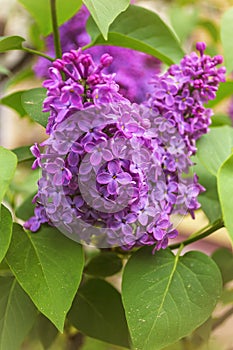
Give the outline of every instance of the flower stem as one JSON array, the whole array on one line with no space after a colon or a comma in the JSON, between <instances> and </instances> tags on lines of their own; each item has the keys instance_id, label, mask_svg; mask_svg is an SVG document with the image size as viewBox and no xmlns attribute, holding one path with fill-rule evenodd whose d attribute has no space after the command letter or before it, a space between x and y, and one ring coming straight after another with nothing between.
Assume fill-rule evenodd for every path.
<instances>
[{"instance_id":1,"label":"flower stem","mask_svg":"<svg viewBox=\"0 0 233 350\"><path fill-rule=\"evenodd\" d=\"M27 52L34 55L40 56L47 59L52 62L55 60L55 59L39 51L25 47L22 47L23 51Z\"/></svg>"},{"instance_id":2,"label":"flower stem","mask_svg":"<svg viewBox=\"0 0 233 350\"><path fill-rule=\"evenodd\" d=\"M182 242L171 245L169 247L171 250L179 248L181 245L185 246L200 240L208 236L219 229L225 226L221 218L220 220L218 220L209 228L200 234L199 235L193 234L192 237L191 237L186 240Z\"/></svg>"},{"instance_id":3,"label":"flower stem","mask_svg":"<svg viewBox=\"0 0 233 350\"><path fill-rule=\"evenodd\" d=\"M53 31L53 36L56 58L60 58L62 56L62 52L61 47L59 30L57 20L56 2L56 0L50 0L51 14L52 23Z\"/></svg>"}]
</instances>

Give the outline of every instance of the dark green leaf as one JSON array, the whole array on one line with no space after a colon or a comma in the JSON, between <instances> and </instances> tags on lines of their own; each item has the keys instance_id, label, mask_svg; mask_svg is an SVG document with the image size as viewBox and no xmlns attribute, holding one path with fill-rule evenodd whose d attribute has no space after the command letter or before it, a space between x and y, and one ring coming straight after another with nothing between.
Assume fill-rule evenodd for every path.
<instances>
[{"instance_id":1,"label":"dark green leaf","mask_svg":"<svg viewBox=\"0 0 233 350\"><path fill-rule=\"evenodd\" d=\"M22 287L24 289L41 312L52 321L59 330L63 331L66 314L71 306L74 297L80 282L83 268L83 255L81 246L75 242L68 239L60 232L53 228L49 227L42 228L38 233L32 234L24 231L19 225L15 225L10 246L6 256L7 262L18 281Z\"/></svg>"},{"instance_id":2,"label":"dark green leaf","mask_svg":"<svg viewBox=\"0 0 233 350\"><path fill-rule=\"evenodd\" d=\"M43 102L46 96L46 89L42 88L35 88L30 90L26 91L22 94L22 104L27 113L31 118L31 119L45 127L46 127L48 119L49 113L42 112L43 106Z\"/></svg>"},{"instance_id":3,"label":"dark green leaf","mask_svg":"<svg viewBox=\"0 0 233 350\"><path fill-rule=\"evenodd\" d=\"M34 325L29 334L29 339L33 341L38 340L40 341L43 346L44 349L48 349L51 346L58 334L58 330L57 329L44 315L40 314L39 314Z\"/></svg>"},{"instance_id":4,"label":"dark green leaf","mask_svg":"<svg viewBox=\"0 0 233 350\"><path fill-rule=\"evenodd\" d=\"M226 159L231 153L233 145L233 128L226 126L220 127L213 127L209 133L198 140L197 145L198 149L197 156L205 168L212 174L216 176L219 168Z\"/></svg>"},{"instance_id":5,"label":"dark green leaf","mask_svg":"<svg viewBox=\"0 0 233 350\"><path fill-rule=\"evenodd\" d=\"M103 252L105 253L101 253L90 260L85 269L85 273L86 273L93 276L101 277L105 277L113 275L120 271L122 268L122 261L115 253L107 252Z\"/></svg>"},{"instance_id":6,"label":"dark green leaf","mask_svg":"<svg viewBox=\"0 0 233 350\"><path fill-rule=\"evenodd\" d=\"M217 182L219 197L225 226L227 229L231 240L233 243L233 222L232 218L233 198L233 183L232 179L233 169L233 153L222 165L219 170L217 176Z\"/></svg>"},{"instance_id":7,"label":"dark green leaf","mask_svg":"<svg viewBox=\"0 0 233 350\"><path fill-rule=\"evenodd\" d=\"M124 270L122 291L123 301L126 312L126 316L133 343L135 349L146 350L159 350L172 343L189 334L209 318L221 294L222 285L221 274L214 261L204 254L200 252L189 252L180 257L173 255L169 250L159 251L152 255L152 248L145 247L139 250L130 258Z\"/></svg>"},{"instance_id":8,"label":"dark green leaf","mask_svg":"<svg viewBox=\"0 0 233 350\"><path fill-rule=\"evenodd\" d=\"M12 179L14 175L17 164L17 159L16 155L12 152L0 146L0 170L1 168L0 175L0 203L1 203L7 190Z\"/></svg>"},{"instance_id":9,"label":"dark green leaf","mask_svg":"<svg viewBox=\"0 0 233 350\"><path fill-rule=\"evenodd\" d=\"M32 154L30 150L31 145L29 146L25 146L19 147L15 149L12 150L13 153L15 153L18 159L18 163L30 160L34 160L35 158Z\"/></svg>"},{"instance_id":10,"label":"dark green leaf","mask_svg":"<svg viewBox=\"0 0 233 350\"><path fill-rule=\"evenodd\" d=\"M30 1L32 0L18 0L30 13L36 21L43 35L46 36L52 32L51 12L50 7L50 1L48 0ZM57 8L57 12L58 24L61 25L74 15L78 11L81 6L82 2L81 0L71 0L67 1L61 0L57 0L56 4Z\"/></svg>"},{"instance_id":11,"label":"dark green leaf","mask_svg":"<svg viewBox=\"0 0 233 350\"><path fill-rule=\"evenodd\" d=\"M90 18L87 25L87 29L92 39L92 45L112 45L126 47L147 53L154 56L169 65L175 62L177 64L184 55L177 38L170 28L165 24L157 14L142 7L130 5L128 9L123 13L119 15L110 27L109 30L108 40L106 42L103 37L99 32L95 22Z\"/></svg>"},{"instance_id":12,"label":"dark green leaf","mask_svg":"<svg viewBox=\"0 0 233 350\"><path fill-rule=\"evenodd\" d=\"M120 13L126 10L130 3L130 1L128 0L120 0L113 2L108 2L105 0L83 0L83 3L86 5L90 12L105 40L107 40L109 27L110 25Z\"/></svg>"},{"instance_id":13,"label":"dark green leaf","mask_svg":"<svg viewBox=\"0 0 233 350\"><path fill-rule=\"evenodd\" d=\"M33 324L37 314L37 311L31 300L16 281L15 277L0 277L0 350L19 350L21 344Z\"/></svg>"},{"instance_id":14,"label":"dark green leaf","mask_svg":"<svg viewBox=\"0 0 233 350\"><path fill-rule=\"evenodd\" d=\"M218 266L221 272L223 281L224 284L232 280L233 280L233 255L231 251L225 248L220 248L214 252L212 256L212 258Z\"/></svg>"},{"instance_id":15,"label":"dark green leaf","mask_svg":"<svg viewBox=\"0 0 233 350\"><path fill-rule=\"evenodd\" d=\"M27 114L25 110L22 105L21 98L22 94L26 91L18 91L2 98L1 101L2 104L7 106L13 109L22 117L23 117Z\"/></svg>"},{"instance_id":16,"label":"dark green leaf","mask_svg":"<svg viewBox=\"0 0 233 350\"><path fill-rule=\"evenodd\" d=\"M69 320L75 327L88 336L113 344L129 347L128 336L128 331L123 308L119 292L104 280L91 279L81 286L78 292L68 316Z\"/></svg>"},{"instance_id":17,"label":"dark green leaf","mask_svg":"<svg viewBox=\"0 0 233 350\"><path fill-rule=\"evenodd\" d=\"M32 200L34 197L36 193L33 193L18 207L17 208L15 213L17 217L21 219L26 221L27 220L34 215L34 210L35 206L32 202Z\"/></svg>"},{"instance_id":18,"label":"dark green leaf","mask_svg":"<svg viewBox=\"0 0 233 350\"><path fill-rule=\"evenodd\" d=\"M218 90L216 94L216 98L212 100L209 101L207 105L208 108L211 108L215 106L225 99L233 95L233 81L227 81L223 83L220 83Z\"/></svg>"},{"instance_id":19,"label":"dark green leaf","mask_svg":"<svg viewBox=\"0 0 233 350\"><path fill-rule=\"evenodd\" d=\"M232 126L232 121L229 115L219 114L214 114L211 119L212 119L212 127L217 127L226 125L231 126Z\"/></svg>"},{"instance_id":20,"label":"dark green leaf","mask_svg":"<svg viewBox=\"0 0 233 350\"><path fill-rule=\"evenodd\" d=\"M231 44L231 40L228 38L231 38L233 30L233 7L230 7L224 14L221 19L221 25L220 32L222 44L224 52L224 64L227 68L227 72L230 73L233 69L233 48Z\"/></svg>"},{"instance_id":21,"label":"dark green leaf","mask_svg":"<svg viewBox=\"0 0 233 350\"><path fill-rule=\"evenodd\" d=\"M21 50L22 48L22 42L26 41L25 40L25 39L19 36L4 36L0 37L0 52L4 52L10 50Z\"/></svg>"},{"instance_id":22,"label":"dark green leaf","mask_svg":"<svg viewBox=\"0 0 233 350\"><path fill-rule=\"evenodd\" d=\"M0 262L2 261L5 256L10 244L12 233L12 218L11 214L7 208L5 208L2 204L1 208L0 219Z\"/></svg>"}]
</instances>

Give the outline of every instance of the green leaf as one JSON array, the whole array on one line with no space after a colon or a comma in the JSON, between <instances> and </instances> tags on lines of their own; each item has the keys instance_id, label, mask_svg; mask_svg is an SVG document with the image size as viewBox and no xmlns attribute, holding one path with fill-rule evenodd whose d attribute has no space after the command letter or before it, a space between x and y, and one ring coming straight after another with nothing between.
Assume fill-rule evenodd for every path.
<instances>
[{"instance_id":1,"label":"green leaf","mask_svg":"<svg viewBox=\"0 0 233 350\"><path fill-rule=\"evenodd\" d=\"M212 108L218 104L225 99L233 95L233 81L227 81L223 83L221 83L220 82L219 87L216 93L216 98L212 100L210 100L206 106L209 108Z\"/></svg>"},{"instance_id":2,"label":"green leaf","mask_svg":"<svg viewBox=\"0 0 233 350\"><path fill-rule=\"evenodd\" d=\"M87 274L94 276L101 277L105 277L113 275L120 271L122 268L122 261L115 253L109 252L105 252L99 254L90 260L90 261L85 268L84 272Z\"/></svg>"},{"instance_id":3,"label":"green leaf","mask_svg":"<svg viewBox=\"0 0 233 350\"><path fill-rule=\"evenodd\" d=\"M141 51L156 57L167 64L178 63L184 55L177 38L173 32L161 19L157 14L142 7L130 5L128 9L123 13L119 15L110 27L109 30L108 40L106 42L103 37L99 32L95 22L90 18L87 24L87 29L92 39L92 42L90 46L99 45L112 45L126 47L136 50Z\"/></svg>"},{"instance_id":4,"label":"green leaf","mask_svg":"<svg viewBox=\"0 0 233 350\"><path fill-rule=\"evenodd\" d=\"M58 330L57 329L44 315L40 314L39 314L33 327L30 332L29 337L31 341L39 340L43 346L44 349L48 349L51 346L58 334Z\"/></svg>"},{"instance_id":5,"label":"green leaf","mask_svg":"<svg viewBox=\"0 0 233 350\"><path fill-rule=\"evenodd\" d=\"M228 39L231 38L231 37L233 29L233 7L231 7L224 13L221 19L221 23L220 32L221 39L224 53L224 64L226 67L228 73L230 73L233 69L233 48L231 44L231 40Z\"/></svg>"},{"instance_id":6,"label":"green leaf","mask_svg":"<svg viewBox=\"0 0 233 350\"><path fill-rule=\"evenodd\" d=\"M193 8L181 7L182 6L172 5L170 9L170 17L172 26L180 39L182 43L183 42L187 39L192 32L196 25L198 20L198 13L197 9Z\"/></svg>"},{"instance_id":7,"label":"green leaf","mask_svg":"<svg viewBox=\"0 0 233 350\"><path fill-rule=\"evenodd\" d=\"M35 158L32 154L30 150L31 145L29 146L24 146L13 149L12 152L17 155L18 163L19 163L30 160L34 160Z\"/></svg>"},{"instance_id":8,"label":"green leaf","mask_svg":"<svg viewBox=\"0 0 233 350\"><path fill-rule=\"evenodd\" d=\"M83 254L81 246L75 242L68 239L60 232L53 228L48 227L42 228L37 234L32 234L24 231L19 225L14 225L12 240L6 256L7 262L19 283L29 296L40 311L55 324L56 327L62 332L66 315L71 305L81 279L83 264Z\"/></svg>"},{"instance_id":9,"label":"green leaf","mask_svg":"<svg viewBox=\"0 0 233 350\"><path fill-rule=\"evenodd\" d=\"M223 219L225 227L227 228L231 240L233 243L233 222L232 218L233 198L233 183L232 179L233 169L233 153L222 165L219 169L217 176L217 182L219 197L223 215Z\"/></svg>"},{"instance_id":10,"label":"green leaf","mask_svg":"<svg viewBox=\"0 0 233 350\"><path fill-rule=\"evenodd\" d=\"M217 127L226 125L231 126L232 126L232 121L229 115L219 114L214 114L211 119L212 119L212 127Z\"/></svg>"},{"instance_id":11,"label":"green leaf","mask_svg":"<svg viewBox=\"0 0 233 350\"><path fill-rule=\"evenodd\" d=\"M8 69L4 66L0 65L0 74L5 75L9 77L11 74L10 70Z\"/></svg>"},{"instance_id":12,"label":"green leaf","mask_svg":"<svg viewBox=\"0 0 233 350\"><path fill-rule=\"evenodd\" d=\"M212 258L218 266L220 270L222 275L223 283L225 284L230 281L233 280L233 256L232 252L228 249L224 248L219 248L212 254Z\"/></svg>"},{"instance_id":13,"label":"green leaf","mask_svg":"<svg viewBox=\"0 0 233 350\"><path fill-rule=\"evenodd\" d=\"M31 118L31 119L40 124L44 127L46 127L48 119L49 113L42 112L43 106L43 102L46 97L46 89L42 88L36 88L26 91L22 94L22 104L27 113Z\"/></svg>"},{"instance_id":14,"label":"green leaf","mask_svg":"<svg viewBox=\"0 0 233 350\"><path fill-rule=\"evenodd\" d=\"M129 345L128 336L128 331L124 311L119 292L112 286L104 280L91 279L81 286L78 292L68 316L68 318L75 327L88 336L113 344L128 347Z\"/></svg>"},{"instance_id":15,"label":"green leaf","mask_svg":"<svg viewBox=\"0 0 233 350\"><path fill-rule=\"evenodd\" d=\"M31 217L34 216L34 212L35 206L32 202L33 199L36 194L37 193L32 193L34 194L29 195L23 203L18 207L17 208L15 212L16 216L21 219L26 221L27 220Z\"/></svg>"},{"instance_id":16,"label":"green leaf","mask_svg":"<svg viewBox=\"0 0 233 350\"><path fill-rule=\"evenodd\" d=\"M215 176L217 175L218 170L221 165L230 154L233 146L233 129L228 126L224 126L220 127L213 127L209 133L203 136L198 140L197 145L198 150L196 155L203 165L209 172Z\"/></svg>"},{"instance_id":17,"label":"green leaf","mask_svg":"<svg viewBox=\"0 0 233 350\"><path fill-rule=\"evenodd\" d=\"M33 324L37 314L37 310L30 299L27 295L22 289L14 277L0 277L0 350L18 350L22 342Z\"/></svg>"},{"instance_id":18,"label":"green leaf","mask_svg":"<svg viewBox=\"0 0 233 350\"><path fill-rule=\"evenodd\" d=\"M6 254L10 244L12 233L12 218L11 214L7 208L5 208L2 204L1 208L0 221L0 262L2 261Z\"/></svg>"},{"instance_id":19,"label":"green leaf","mask_svg":"<svg viewBox=\"0 0 233 350\"><path fill-rule=\"evenodd\" d=\"M193 167L194 171L198 176L199 180L198 182L205 188L205 191L199 195L198 199L201 204L201 208L211 223L215 222L218 219L222 217L221 209L217 190L217 181L216 177L207 171L206 169L198 159L197 157L192 157L192 161L193 160L195 164L194 169Z\"/></svg>"},{"instance_id":20,"label":"green leaf","mask_svg":"<svg viewBox=\"0 0 233 350\"><path fill-rule=\"evenodd\" d=\"M22 95L25 91L18 91L2 98L1 101L2 104L7 106L13 109L22 117L23 117L27 114L25 110L22 105L21 99Z\"/></svg>"},{"instance_id":21,"label":"green leaf","mask_svg":"<svg viewBox=\"0 0 233 350\"><path fill-rule=\"evenodd\" d=\"M174 255L168 250L156 252L153 256L151 247L146 247L139 250L131 256L125 268L123 276L122 296L129 328L132 338L133 344L135 349L146 350L159 350L172 343L189 334L208 319L214 308L221 294L222 284L221 275L216 265L211 258L200 252L189 252L180 257Z\"/></svg>"},{"instance_id":22,"label":"green leaf","mask_svg":"<svg viewBox=\"0 0 233 350\"><path fill-rule=\"evenodd\" d=\"M48 0L33 1L29 0L18 0L30 13L36 21L39 27L42 34L46 36L52 32L51 12L50 7L50 1ZM81 0L71 0L67 1L61 0L57 0L56 5L57 9L57 13L58 25L61 25L69 19L78 11L81 6L82 2Z\"/></svg>"},{"instance_id":23,"label":"green leaf","mask_svg":"<svg viewBox=\"0 0 233 350\"><path fill-rule=\"evenodd\" d=\"M17 159L16 155L12 152L0 146L0 170L1 168L0 175L0 203L1 203L13 177L16 169L17 163Z\"/></svg>"},{"instance_id":24,"label":"green leaf","mask_svg":"<svg viewBox=\"0 0 233 350\"><path fill-rule=\"evenodd\" d=\"M205 19L201 18L203 19L199 19L198 24L200 26L207 30L210 35L211 35L212 38L216 43L219 39L219 31L215 23L216 22L210 21L212 20Z\"/></svg>"},{"instance_id":25,"label":"green leaf","mask_svg":"<svg viewBox=\"0 0 233 350\"><path fill-rule=\"evenodd\" d=\"M128 0L120 0L113 2L108 2L105 0L83 0L83 2L87 7L90 12L91 15L95 21L99 29L105 40L107 40L108 36L108 32L110 24L113 22L120 13L126 10L130 3L130 1Z\"/></svg>"},{"instance_id":26,"label":"green leaf","mask_svg":"<svg viewBox=\"0 0 233 350\"><path fill-rule=\"evenodd\" d=\"M22 42L26 41L25 40L25 39L19 36L1 36L0 39L0 52L4 52L10 50L22 50Z\"/></svg>"}]
</instances>

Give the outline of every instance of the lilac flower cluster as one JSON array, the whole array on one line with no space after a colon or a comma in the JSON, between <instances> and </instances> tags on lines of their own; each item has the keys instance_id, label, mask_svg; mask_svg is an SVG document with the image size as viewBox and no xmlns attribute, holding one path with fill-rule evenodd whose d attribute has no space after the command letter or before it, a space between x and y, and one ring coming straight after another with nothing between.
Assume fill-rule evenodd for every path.
<instances>
[{"instance_id":1,"label":"lilac flower cluster","mask_svg":"<svg viewBox=\"0 0 233 350\"><path fill-rule=\"evenodd\" d=\"M84 54L81 50L65 53L62 58L55 61L49 70L50 78L43 83L48 90L43 109L50 112L48 127L49 138L42 144L43 153L37 144L31 148L36 158L32 168L42 167L42 176L38 183L38 192L34 199L36 206L35 215L25 223L25 228L35 232L45 222L58 228L65 234L75 240L100 247L119 246L125 249L146 245L154 245L155 249L166 248L169 239L177 236L177 230L172 226L171 214L191 214L194 218L194 211L200 207L196 197L204 190L195 174L188 176L192 163L189 157L195 153L195 140L208 130L210 111L205 109L203 104L214 97L219 81L224 81L224 68L216 69L216 64L220 63L220 57L211 58L203 54L204 45L200 43L196 47L201 52L201 57L194 53L184 58L179 66L175 64L169 68L168 72L154 79L154 93L144 105L133 104L119 94L113 75L106 75L101 71L113 61L107 53L102 56L99 64L95 64L89 54Z\"/></svg>"},{"instance_id":2,"label":"lilac flower cluster","mask_svg":"<svg viewBox=\"0 0 233 350\"><path fill-rule=\"evenodd\" d=\"M165 118L174 122L179 131L192 154L196 152L196 140L208 131L208 127L211 123L212 109L205 108L204 104L216 97L216 92L220 82L225 82L225 67L216 68L216 66L222 63L222 56L214 56L213 58L203 53L206 47L204 43L197 43L196 48L200 53L200 57L194 52L184 57L181 61L179 65L172 65L164 75L156 75L153 80L154 91L147 104L150 107L159 115L163 115Z\"/></svg>"},{"instance_id":3,"label":"lilac flower cluster","mask_svg":"<svg viewBox=\"0 0 233 350\"><path fill-rule=\"evenodd\" d=\"M147 98L147 94L153 90L153 89L148 83L152 75L160 71L161 64L159 60L152 56L130 49L111 46L96 46L84 51L92 55L94 61L98 62L101 56L105 53L107 53L115 58L112 65L105 68L105 73L110 74L116 72L115 80L119 86L121 94L132 102L141 103ZM82 6L75 16L60 27L61 46L64 53L84 46L90 43L90 38L86 30L86 22L90 15L88 9L84 6ZM47 78L50 65L49 61L41 57L38 60L34 67L35 72L38 77ZM53 57L54 55L54 47L52 34L46 38L47 54Z\"/></svg>"},{"instance_id":4,"label":"lilac flower cluster","mask_svg":"<svg viewBox=\"0 0 233 350\"><path fill-rule=\"evenodd\" d=\"M72 50L68 53L63 54L62 59L57 59L49 69L50 79L44 81L43 86L48 90L47 97L44 102L43 111L46 112L51 112L46 130L49 135L59 122L60 123L71 115L76 111L87 107L93 104L96 105L113 102L118 102L124 98L118 93L119 88L114 79L114 74L107 75L102 72L104 68L109 66L112 61L112 57L107 54L103 54L100 60L100 64L96 65L93 60L91 55L82 53L81 49L77 50ZM62 75L66 78L64 80Z\"/></svg>"}]
</instances>

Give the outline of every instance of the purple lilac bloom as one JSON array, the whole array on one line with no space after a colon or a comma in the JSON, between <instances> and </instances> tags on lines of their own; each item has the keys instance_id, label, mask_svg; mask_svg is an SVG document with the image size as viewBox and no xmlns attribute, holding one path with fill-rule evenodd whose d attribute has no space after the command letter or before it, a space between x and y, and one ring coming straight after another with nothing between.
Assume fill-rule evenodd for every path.
<instances>
[{"instance_id":1,"label":"purple lilac bloom","mask_svg":"<svg viewBox=\"0 0 233 350\"><path fill-rule=\"evenodd\" d=\"M154 57L131 49L111 46L98 46L87 49L85 52L91 54L95 62L98 62L103 54L107 53L114 58L112 66L106 66L104 71L107 75L116 72L115 82L119 85L121 94L132 102L142 103L146 98L148 93L153 91L152 87L148 83L152 75L160 71L161 64L159 60ZM86 30L86 22L90 15L86 7L82 6L75 16L60 27L60 34L62 51L66 52L80 48L90 43L90 38ZM34 68L36 75L41 78L48 78L48 68L52 65L49 61L43 58L39 58ZM54 57L54 47L52 35L49 35L46 39L47 54Z\"/></svg>"},{"instance_id":2,"label":"purple lilac bloom","mask_svg":"<svg viewBox=\"0 0 233 350\"><path fill-rule=\"evenodd\" d=\"M182 59L179 65L173 65L162 75L157 74L151 83L155 88L149 99L147 105L157 113L163 116L174 123L188 148L190 155L195 153L196 149L196 140L206 133L211 122L212 111L203 105L216 97L216 92L220 82L225 82L225 67L216 68L222 61L222 56L217 56L211 57L204 54L206 47L204 43L197 43L196 47L200 54L200 56L193 52Z\"/></svg>"},{"instance_id":3,"label":"purple lilac bloom","mask_svg":"<svg viewBox=\"0 0 233 350\"><path fill-rule=\"evenodd\" d=\"M162 77L158 76L154 82L156 93L144 105L134 104L119 94L113 75L102 74L103 67L111 64L111 56L103 54L99 65L94 63L90 54L84 54L81 50L66 52L62 58L55 61L50 69L50 78L43 83L48 92L44 104L44 111L50 111L48 127L49 138L41 144L43 151L36 145L31 149L37 159L32 166L42 168L42 176L38 183L38 192L34 199L36 206L35 215L25 223L25 227L35 233L44 222L56 227L69 237L82 243L95 245L99 247L120 246L124 249L130 249L144 245L154 246L154 250L166 248L170 239L174 238L178 235L171 222L171 214L191 214L194 218L194 211L200 207L197 198L204 189L199 183L196 175L185 176L193 165L189 157L195 153L195 142L208 128L211 111L205 109L204 104L215 93L219 82L224 80L224 69L215 67L220 61L219 57L212 58L203 54L204 46L197 43L201 57L193 53L182 60L180 66L173 65Z\"/></svg>"}]
</instances>

